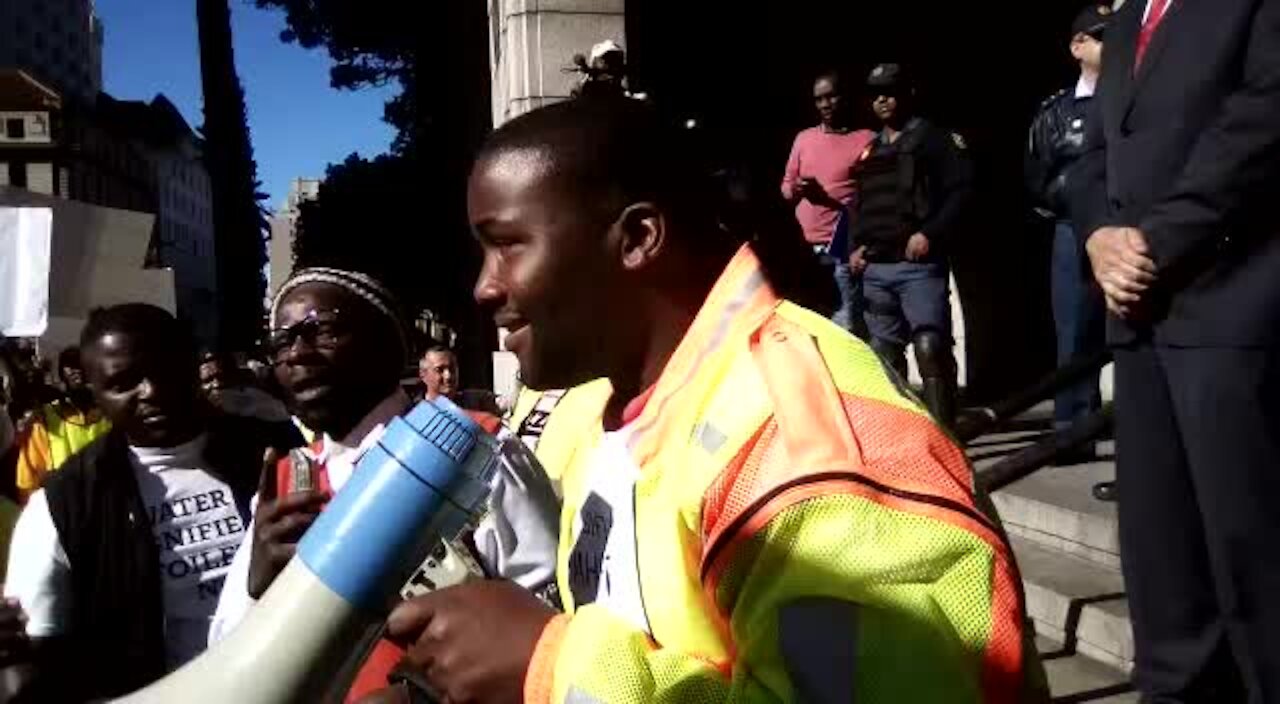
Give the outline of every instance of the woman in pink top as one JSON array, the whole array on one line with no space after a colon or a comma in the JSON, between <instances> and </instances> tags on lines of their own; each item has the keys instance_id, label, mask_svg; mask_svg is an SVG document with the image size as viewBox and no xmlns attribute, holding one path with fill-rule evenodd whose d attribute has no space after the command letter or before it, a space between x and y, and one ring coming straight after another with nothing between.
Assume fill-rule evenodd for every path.
<instances>
[{"instance_id":1,"label":"woman in pink top","mask_svg":"<svg viewBox=\"0 0 1280 704\"><path fill-rule=\"evenodd\" d=\"M856 192L852 174L854 166L876 136L870 130L854 130L849 119L851 103L844 102L840 78L836 72L825 72L815 79L813 91L815 105L821 121L819 125L802 131L796 137L786 168L781 188L783 197L795 206L796 217L806 240L813 246L823 265L831 268L841 297L841 304L833 318L836 323L865 339L866 330L862 315L860 285L841 256L831 257L828 252L830 243Z\"/></svg>"}]
</instances>

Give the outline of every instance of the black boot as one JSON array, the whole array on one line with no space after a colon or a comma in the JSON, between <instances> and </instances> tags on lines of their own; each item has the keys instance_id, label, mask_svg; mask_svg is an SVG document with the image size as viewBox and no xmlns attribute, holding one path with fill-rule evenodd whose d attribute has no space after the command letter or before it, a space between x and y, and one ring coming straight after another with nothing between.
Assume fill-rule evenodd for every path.
<instances>
[{"instance_id":1,"label":"black boot","mask_svg":"<svg viewBox=\"0 0 1280 704\"><path fill-rule=\"evenodd\" d=\"M951 348L952 343L949 336L932 329L923 329L916 332L913 337L916 358L923 383L923 400L937 422L949 430L955 428L956 408L956 366Z\"/></svg>"},{"instance_id":2,"label":"black boot","mask_svg":"<svg viewBox=\"0 0 1280 704\"><path fill-rule=\"evenodd\" d=\"M923 384L922 394L924 403L937 422L949 430L955 428L956 410L956 391L954 381L943 377L926 377L922 380Z\"/></svg>"},{"instance_id":3,"label":"black boot","mask_svg":"<svg viewBox=\"0 0 1280 704\"><path fill-rule=\"evenodd\" d=\"M1113 480L1108 482L1102 482L1094 485L1092 492L1095 499L1105 502L1114 502L1118 500L1118 487Z\"/></svg>"}]
</instances>

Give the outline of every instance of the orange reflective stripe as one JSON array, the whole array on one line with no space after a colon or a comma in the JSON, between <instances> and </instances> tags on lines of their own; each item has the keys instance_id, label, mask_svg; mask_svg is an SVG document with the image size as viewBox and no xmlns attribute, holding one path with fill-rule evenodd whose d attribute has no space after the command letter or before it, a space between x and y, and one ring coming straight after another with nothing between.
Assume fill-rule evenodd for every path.
<instances>
[{"instance_id":1,"label":"orange reflective stripe","mask_svg":"<svg viewBox=\"0 0 1280 704\"><path fill-rule=\"evenodd\" d=\"M525 676L523 692L525 702L532 704L548 704L553 700L555 668L569 620L569 615L560 614L551 619L544 628L537 642Z\"/></svg>"}]
</instances>

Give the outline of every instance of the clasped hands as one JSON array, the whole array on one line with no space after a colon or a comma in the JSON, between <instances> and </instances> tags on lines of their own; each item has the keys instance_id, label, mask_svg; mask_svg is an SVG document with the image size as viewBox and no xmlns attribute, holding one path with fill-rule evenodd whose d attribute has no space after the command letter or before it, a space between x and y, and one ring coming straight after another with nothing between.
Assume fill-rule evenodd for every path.
<instances>
[{"instance_id":1,"label":"clasped hands","mask_svg":"<svg viewBox=\"0 0 1280 704\"><path fill-rule=\"evenodd\" d=\"M1138 229L1130 227L1104 227L1095 231L1088 239L1085 248L1089 258L1094 276L1102 289L1108 310L1121 319L1131 319L1146 300L1151 288L1157 282L1157 268L1151 256L1145 235Z\"/></svg>"}]
</instances>

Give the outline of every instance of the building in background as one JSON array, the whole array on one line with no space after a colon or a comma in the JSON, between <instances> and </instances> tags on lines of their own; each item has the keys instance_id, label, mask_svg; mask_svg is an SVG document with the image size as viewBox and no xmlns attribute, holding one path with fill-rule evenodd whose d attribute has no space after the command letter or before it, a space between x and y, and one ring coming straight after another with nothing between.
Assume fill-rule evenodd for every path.
<instances>
[{"instance_id":1,"label":"building in background","mask_svg":"<svg viewBox=\"0 0 1280 704\"><path fill-rule=\"evenodd\" d=\"M0 186L11 186L49 195L60 195L60 185L55 168L58 149L55 139L54 120L60 118L62 111L61 95L24 71L12 70L0 70Z\"/></svg>"},{"instance_id":2,"label":"building in background","mask_svg":"<svg viewBox=\"0 0 1280 704\"><path fill-rule=\"evenodd\" d=\"M152 268L168 268L174 271L177 314L190 322L198 339L209 344L218 338L218 322L214 240L210 180L202 159L202 142L167 97L157 96L150 102L117 100L101 92L92 104L65 101L57 91L23 70L0 69L0 185L87 204L155 215L145 264Z\"/></svg>"},{"instance_id":3,"label":"building in background","mask_svg":"<svg viewBox=\"0 0 1280 704\"><path fill-rule=\"evenodd\" d=\"M115 102L105 97L90 103L67 101L62 93L25 70L0 68L0 185L107 207L144 212L155 212L156 180L146 156L133 141L118 134L108 111L100 106Z\"/></svg>"},{"instance_id":4,"label":"building in background","mask_svg":"<svg viewBox=\"0 0 1280 704\"><path fill-rule=\"evenodd\" d=\"M178 315L190 323L197 338L206 345L217 340L219 323L215 264L216 258L210 179L203 160L203 142L172 103L164 95L158 95L149 102L116 100L103 93L98 100L97 121L117 140L127 144L141 156L149 172L148 177L154 189L155 230L148 258L153 266L171 268L174 272Z\"/></svg>"},{"instance_id":5,"label":"building in background","mask_svg":"<svg viewBox=\"0 0 1280 704\"><path fill-rule=\"evenodd\" d=\"M268 246L267 299L273 298L276 292L291 273L294 267L294 244L301 204L318 198L322 180L312 178L295 178L281 208L269 219L270 229L270 239Z\"/></svg>"},{"instance_id":6,"label":"building in background","mask_svg":"<svg viewBox=\"0 0 1280 704\"><path fill-rule=\"evenodd\" d=\"M104 29L96 14L94 0L0 0L0 67L23 69L73 102L93 103L102 87L102 53Z\"/></svg>"}]
</instances>

